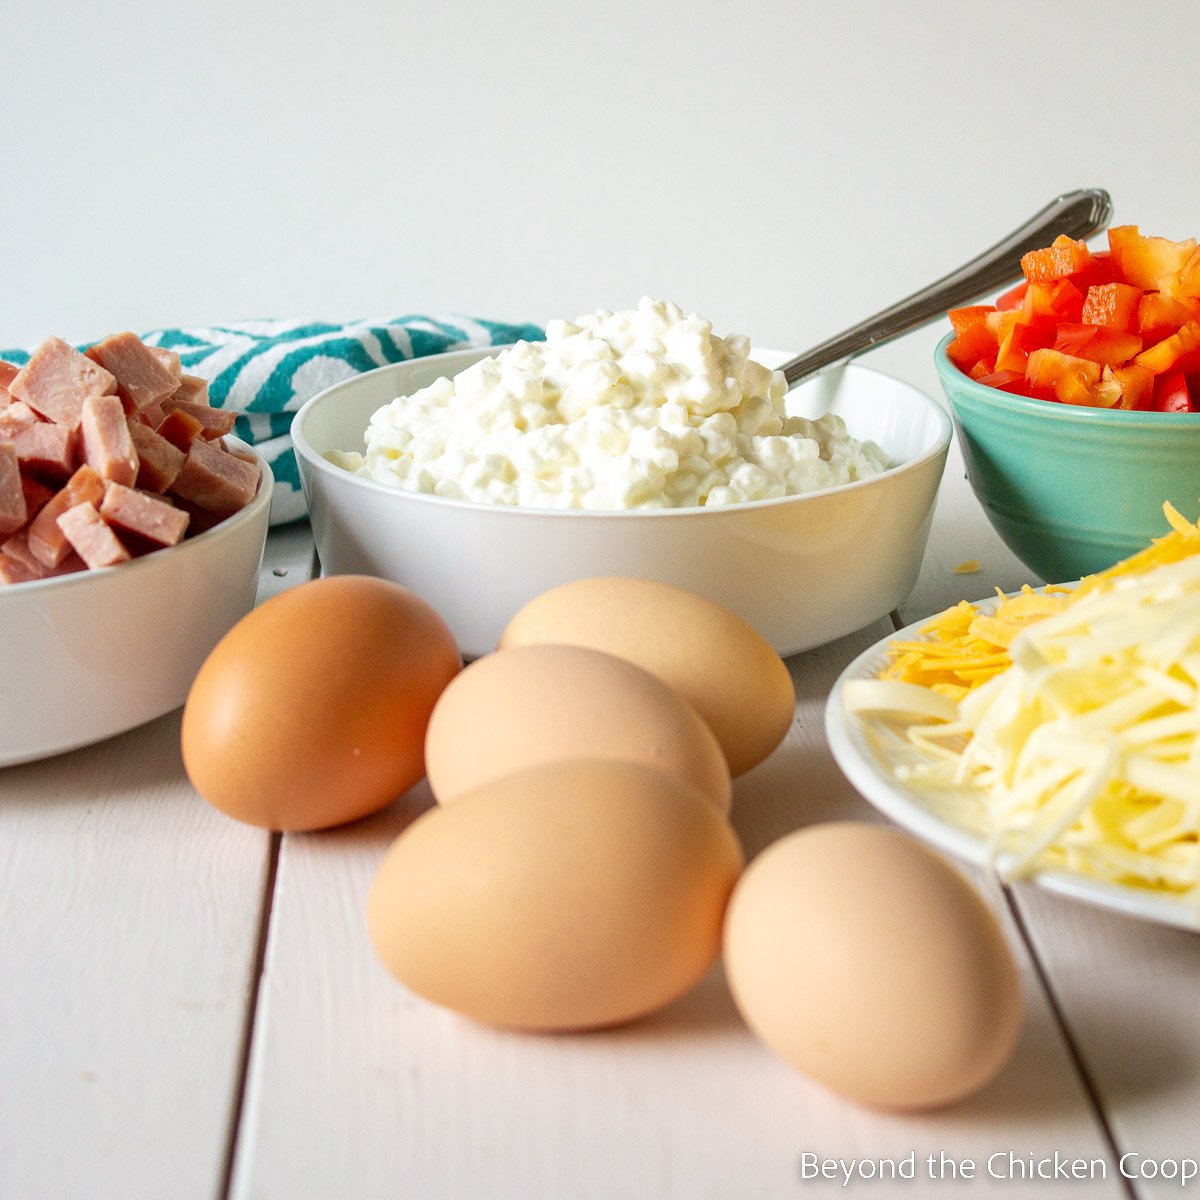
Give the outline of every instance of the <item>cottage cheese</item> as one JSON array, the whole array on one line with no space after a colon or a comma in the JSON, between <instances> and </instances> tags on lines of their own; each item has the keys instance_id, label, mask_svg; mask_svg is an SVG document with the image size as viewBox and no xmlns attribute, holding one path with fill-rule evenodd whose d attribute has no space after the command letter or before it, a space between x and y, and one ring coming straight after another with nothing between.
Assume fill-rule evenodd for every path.
<instances>
[{"instance_id":1,"label":"cottage cheese","mask_svg":"<svg viewBox=\"0 0 1200 1200\"><path fill-rule=\"evenodd\" d=\"M602 310L573 322L550 322L544 343L521 342L449 378L387 404L374 413L366 433L366 454L336 453L328 456L340 465L379 482L444 497L524 507L603 510L717 506L803 493L871 476L887 468L883 452L875 444L855 442L838 416L826 415L815 421L785 415L783 376L751 360L748 338L714 336L710 322L668 303L643 298L635 310L614 313Z\"/></svg>"}]
</instances>

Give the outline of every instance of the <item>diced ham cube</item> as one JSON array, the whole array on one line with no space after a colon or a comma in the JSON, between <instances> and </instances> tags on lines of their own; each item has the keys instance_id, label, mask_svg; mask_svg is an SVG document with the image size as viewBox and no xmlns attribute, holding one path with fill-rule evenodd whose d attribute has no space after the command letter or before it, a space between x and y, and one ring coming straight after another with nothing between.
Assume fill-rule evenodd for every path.
<instances>
[{"instance_id":1,"label":"diced ham cube","mask_svg":"<svg viewBox=\"0 0 1200 1200\"><path fill-rule=\"evenodd\" d=\"M27 519L32 520L37 514L55 495L55 490L49 487L30 475L23 475L21 481L24 494L27 512Z\"/></svg>"},{"instance_id":2,"label":"diced ham cube","mask_svg":"<svg viewBox=\"0 0 1200 1200\"><path fill-rule=\"evenodd\" d=\"M32 572L39 573L45 569L33 555L28 546L28 534L23 530L8 537L0 546L0 555L6 556L19 562Z\"/></svg>"},{"instance_id":3,"label":"diced ham cube","mask_svg":"<svg viewBox=\"0 0 1200 1200\"><path fill-rule=\"evenodd\" d=\"M164 492L173 484L186 459L186 453L151 429L132 419L129 423L129 433L138 456L139 464L136 482L139 487L152 492Z\"/></svg>"},{"instance_id":4,"label":"diced ham cube","mask_svg":"<svg viewBox=\"0 0 1200 1200\"><path fill-rule=\"evenodd\" d=\"M182 367L180 357L176 351L166 347L156 346L147 347L159 362L178 378L182 376Z\"/></svg>"},{"instance_id":5,"label":"diced ham cube","mask_svg":"<svg viewBox=\"0 0 1200 1200\"><path fill-rule=\"evenodd\" d=\"M81 428L83 458L103 479L131 487L137 478L139 466L138 454L133 443L121 400L114 396L90 398L83 406Z\"/></svg>"},{"instance_id":6,"label":"diced ham cube","mask_svg":"<svg viewBox=\"0 0 1200 1200\"><path fill-rule=\"evenodd\" d=\"M73 473L75 465L76 434L64 425L43 421L37 421L26 426L11 438L22 466L25 470L64 480Z\"/></svg>"},{"instance_id":7,"label":"diced ham cube","mask_svg":"<svg viewBox=\"0 0 1200 1200\"><path fill-rule=\"evenodd\" d=\"M219 443L223 449L232 456L257 467L257 457L251 451L242 449L231 445L228 441L223 440Z\"/></svg>"},{"instance_id":8,"label":"diced ham cube","mask_svg":"<svg viewBox=\"0 0 1200 1200\"><path fill-rule=\"evenodd\" d=\"M195 440L203 437L204 427L195 417L181 409L176 409L168 413L155 432L186 454Z\"/></svg>"},{"instance_id":9,"label":"diced ham cube","mask_svg":"<svg viewBox=\"0 0 1200 1200\"><path fill-rule=\"evenodd\" d=\"M94 504L83 502L68 509L57 518L58 526L70 544L88 566L93 569L112 565L129 560L131 556L112 530L103 520Z\"/></svg>"},{"instance_id":10,"label":"diced ham cube","mask_svg":"<svg viewBox=\"0 0 1200 1200\"><path fill-rule=\"evenodd\" d=\"M79 427L83 402L89 397L110 394L117 389L117 381L103 366L79 353L60 338L50 337L39 346L28 362L13 379L7 389L12 397L23 402L47 419L64 425L73 431Z\"/></svg>"},{"instance_id":11,"label":"diced ham cube","mask_svg":"<svg viewBox=\"0 0 1200 1200\"><path fill-rule=\"evenodd\" d=\"M19 372L19 368L15 365L4 360L0 360L0 414L14 401L7 389L9 385Z\"/></svg>"},{"instance_id":12,"label":"diced ham cube","mask_svg":"<svg viewBox=\"0 0 1200 1200\"><path fill-rule=\"evenodd\" d=\"M243 508L255 495L259 481L259 467L244 462L202 439L197 439L192 445L187 458L172 488L175 494L220 517L227 517Z\"/></svg>"},{"instance_id":13,"label":"diced ham cube","mask_svg":"<svg viewBox=\"0 0 1200 1200\"><path fill-rule=\"evenodd\" d=\"M118 484L109 484L99 512L109 525L138 535L160 545L174 545L181 540L188 525L189 515L162 499Z\"/></svg>"},{"instance_id":14,"label":"diced ham cube","mask_svg":"<svg viewBox=\"0 0 1200 1200\"><path fill-rule=\"evenodd\" d=\"M38 563L34 569L21 562L4 554L0 554L0 585L34 581L78 572L86 569L86 564L72 550L61 564L53 568L47 568Z\"/></svg>"},{"instance_id":15,"label":"diced ham cube","mask_svg":"<svg viewBox=\"0 0 1200 1200\"><path fill-rule=\"evenodd\" d=\"M31 552L28 545L28 536L25 530L13 535L0 545L0 561L7 560L18 563L28 573L29 577L40 579L71 573L86 569L86 565L72 549L58 566L48 567L41 563Z\"/></svg>"},{"instance_id":16,"label":"diced ham cube","mask_svg":"<svg viewBox=\"0 0 1200 1200\"><path fill-rule=\"evenodd\" d=\"M27 405L19 401L11 401L7 406L0 410L0 439L11 440L23 429L37 422L39 418Z\"/></svg>"},{"instance_id":17,"label":"diced ham cube","mask_svg":"<svg viewBox=\"0 0 1200 1200\"><path fill-rule=\"evenodd\" d=\"M202 429L202 436L207 440L213 440L231 432L235 424L236 414L230 411L213 408L205 404L192 403L173 396L162 402L162 406L168 415L177 411L183 412L198 422Z\"/></svg>"},{"instance_id":18,"label":"diced ham cube","mask_svg":"<svg viewBox=\"0 0 1200 1200\"><path fill-rule=\"evenodd\" d=\"M37 579L38 575L24 564L4 554L0 554L0 586L29 582Z\"/></svg>"},{"instance_id":19,"label":"diced ham cube","mask_svg":"<svg viewBox=\"0 0 1200 1200\"><path fill-rule=\"evenodd\" d=\"M84 502L96 505L102 503L105 487L104 481L94 470L85 464L79 468L62 489L46 504L29 525L28 536L29 547L35 558L47 567L55 567L62 563L71 550L70 544L57 524L57 518L70 508Z\"/></svg>"},{"instance_id":20,"label":"diced ham cube","mask_svg":"<svg viewBox=\"0 0 1200 1200\"><path fill-rule=\"evenodd\" d=\"M160 402L148 406L135 416L138 421L152 429L156 429L166 417L166 411Z\"/></svg>"},{"instance_id":21,"label":"diced ham cube","mask_svg":"<svg viewBox=\"0 0 1200 1200\"><path fill-rule=\"evenodd\" d=\"M112 335L88 349L87 357L100 365L114 377L117 391L129 412L138 412L172 394L179 386L181 372L176 355L173 368L130 331Z\"/></svg>"},{"instance_id":22,"label":"diced ham cube","mask_svg":"<svg viewBox=\"0 0 1200 1200\"><path fill-rule=\"evenodd\" d=\"M209 391L209 384L207 380L194 375L182 374L179 387L171 398L179 401L206 406L210 406Z\"/></svg>"},{"instance_id":23,"label":"diced ham cube","mask_svg":"<svg viewBox=\"0 0 1200 1200\"><path fill-rule=\"evenodd\" d=\"M28 519L28 515L17 451L13 443L8 441L0 441L0 536L6 536L22 528Z\"/></svg>"}]
</instances>

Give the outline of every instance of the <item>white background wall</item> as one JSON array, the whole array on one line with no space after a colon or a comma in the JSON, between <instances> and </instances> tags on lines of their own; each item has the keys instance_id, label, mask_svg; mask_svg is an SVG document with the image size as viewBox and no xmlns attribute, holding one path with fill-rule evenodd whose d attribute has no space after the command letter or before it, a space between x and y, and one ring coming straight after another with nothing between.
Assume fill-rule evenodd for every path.
<instances>
[{"instance_id":1,"label":"white background wall","mask_svg":"<svg viewBox=\"0 0 1200 1200\"><path fill-rule=\"evenodd\" d=\"M644 293L668 297L764 344L800 349L902 295L989 244L1059 191L1097 183L1113 191L1118 218L1173 237L1200 235L1200 140L1196 125L1200 5L933 0L822 4L761 0L571 4L552 0L355 0L218 0L181 5L141 0L3 0L4 79L0 86L0 346L35 342L51 330L79 340L112 330L265 315L341 317L455 309L483 316L537 320L632 304ZM931 330L875 354L876 364L932 386Z\"/></svg>"}]
</instances>

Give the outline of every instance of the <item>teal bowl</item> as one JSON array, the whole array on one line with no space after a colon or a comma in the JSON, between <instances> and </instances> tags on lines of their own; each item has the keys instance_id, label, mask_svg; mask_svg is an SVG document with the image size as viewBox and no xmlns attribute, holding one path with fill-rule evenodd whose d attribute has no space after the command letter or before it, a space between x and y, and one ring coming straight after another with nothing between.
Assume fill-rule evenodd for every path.
<instances>
[{"instance_id":1,"label":"teal bowl","mask_svg":"<svg viewBox=\"0 0 1200 1200\"><path fill-rule=\"evenodd\" d=\"M935 365L951 408L970 483L991 524L1015 555L1044 582L1066 582L1103 570L1168 532L1162 505L1167 500L1193 522L1200 514L1200 415L1100 409L1060 404L1006 393L971 380L948 359L946 350L954 335L950 333L936 348Z\"/></svg>"}]
</instances>

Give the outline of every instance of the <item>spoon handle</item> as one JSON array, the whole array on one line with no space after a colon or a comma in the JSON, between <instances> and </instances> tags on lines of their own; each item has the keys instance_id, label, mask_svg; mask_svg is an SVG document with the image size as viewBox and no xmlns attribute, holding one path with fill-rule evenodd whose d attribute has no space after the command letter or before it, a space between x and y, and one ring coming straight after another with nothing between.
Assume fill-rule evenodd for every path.
<instances>
[{"instance_id":1,"label":"spoon handle","mask_svg":"<svg viewBox=\"0 0 1200 1200\"><path fill-rule=\"evenodd\" d=\"M1024 253L1047 245L1056 237L1063 234L1080 240L1106 227L1112 215L1111 199L1106 191L1096 188L1061 194L1011 234L961 267L901 301L788 361L781 368L790 387L817 375L864 352L943 316L947 310L990 293L1021 274L1020 261Z\"/></svg>"}]
</instances>

